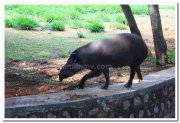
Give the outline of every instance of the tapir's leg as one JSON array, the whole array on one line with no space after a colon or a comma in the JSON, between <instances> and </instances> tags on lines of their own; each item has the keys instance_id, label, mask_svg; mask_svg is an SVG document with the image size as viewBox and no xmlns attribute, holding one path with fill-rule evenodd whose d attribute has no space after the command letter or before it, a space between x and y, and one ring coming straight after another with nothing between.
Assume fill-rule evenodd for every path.
<instances>
[{"instance_id":1,"label":"tapir's leg","mask_svg":"<svg viewBox=\"0 0 180 123\"><path fill-rule=\"evenodd\" d=\"M103 71L103 73L105 77L106 81L104 85L105 86L100 87L103 89L108 89L109 83L109 69L107 69Z\"/></svg>"},{"instance_id":2,"label":"tapir's leg","mask_svg":"<svg viewBox=\"0 0 180 123\"><path fill-rule=\"evenodd\" d=\"M92 71L88 73L84 76L83 77L80 82L79 84L79 88L82 89L84 88L84 84L87 79L98 76L103 72L97 71Z\"/></svg>"},{"instance_id":3,"label":"tapir's leg","mask_svg":"<svg viewBox=\"0 0 180 123\"><path fill-rule=\"evenodd\" d=\"M140 66L137 66L135 70L136 70L139 81L142 80L143 80L142 77L140 69Z\"/></svg>"},{"instance_id":4,"label":"tapir's leg","mask_svg":"<svg viewBox=\"0 0 180 123\"><path fill-rule=\"evenodd\" d=\"M135 74L135 67L130 66L130 76L128 82L124 85L126 88L130 88L132 84L133 79Z\"/></svg>"}]
</instances>

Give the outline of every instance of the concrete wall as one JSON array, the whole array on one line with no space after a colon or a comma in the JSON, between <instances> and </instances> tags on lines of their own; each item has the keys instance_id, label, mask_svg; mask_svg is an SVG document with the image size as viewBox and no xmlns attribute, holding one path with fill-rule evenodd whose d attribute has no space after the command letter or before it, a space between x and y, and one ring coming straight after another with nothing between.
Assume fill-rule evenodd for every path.
<instances>
[{"instance_id":1,"label":"concrete wall","mask_svg":"<svg viewBox=\"0 0 180 123\"><path fill-rule=\"evenodd\" d=\"M145 118L152 117L163 117L175 110L175 68L172 68L165 70L152 74L145 76L143 81L139 83L135 81L131 89L127 89L123 87L123 84L111 85L108 90L103 90L98 87L94 88L86 88L82 90L75 90L56 93L39 95L27 96L8 98L5 99L5 117L8 118L57 118L55 117L62 118L86 118L90 117L109 118L134 118L132 117L140 118L147 117Z\"/></svg>"}]
</instances>

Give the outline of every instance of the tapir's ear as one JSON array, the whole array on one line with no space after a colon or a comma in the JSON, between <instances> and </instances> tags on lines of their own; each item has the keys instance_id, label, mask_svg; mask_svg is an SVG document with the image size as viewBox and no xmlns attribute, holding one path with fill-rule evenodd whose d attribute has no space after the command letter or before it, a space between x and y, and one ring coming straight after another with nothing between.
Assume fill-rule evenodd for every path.
<instances>
[{"instance_id":1,"label":"tapir's ear","mask_svg":"<svg viewBox=\"0 0 180 123\"><path fill-rule=\"evenodd\" d=\"M77 62L77 58L76 53L72 53L68 61L69 64L72 64Z\"/></svg>"},{"instance_id":2,"label":"tapir's ear","mask_svg":"<svg viewBox=\"0 0 180 123\"><path fill-rule=\"evenodd\" d=\"M74 63L76 63L77 62L77 58L76 53L72 53L72 55Z\"/></svg>"}]
</instances>

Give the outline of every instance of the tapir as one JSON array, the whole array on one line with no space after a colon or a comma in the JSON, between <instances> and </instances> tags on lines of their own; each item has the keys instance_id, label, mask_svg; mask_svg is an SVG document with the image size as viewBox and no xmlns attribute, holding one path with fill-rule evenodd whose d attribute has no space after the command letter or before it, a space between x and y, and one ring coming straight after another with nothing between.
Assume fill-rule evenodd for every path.
<instances>
[{"instance_id":1,"label":"tapir","mask_svg":"<svg viewBox=\"0 0 180 123\"><path fill-rule=\"evenodd\" d=\"M84 69L88 69L91 71L90 72L83 76L81 80L78 85L79 88L82 89L84 88L85 82L88 79L104 74L105 78L105 84L100 88L104 89L108 89L109 83L109 68L112 67L116 68L118 67L129 66L130 68L130 76L128 82L124 85L126 88L130 88L132 86L132 82L134 78L135 73L137 73L138 80L142 80L142 76L141 74L140 67L141 63L145 60L148 55L148 49L145 43L142 38L134 34L126 33L121 33L109 38L94 41L77 49L74 51L72 53L68 59L67 62L62 68L59 73L59 80L61 81L65 78L71 77L72 76L80 71Z\"/></svg>"}]
</instances>

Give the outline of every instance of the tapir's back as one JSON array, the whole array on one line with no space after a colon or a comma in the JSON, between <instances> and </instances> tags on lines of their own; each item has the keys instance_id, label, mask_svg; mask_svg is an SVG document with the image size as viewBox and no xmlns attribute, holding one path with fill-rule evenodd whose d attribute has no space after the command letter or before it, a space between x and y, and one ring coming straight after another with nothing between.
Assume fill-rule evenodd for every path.
<instances>
[{"instance_id":1,"label":"tapir's back","mask_svg":"<svg viewBox=\"0 0 180 123\"><path fill-rule=\"evenodd\" d=\"M95 62L98 64L111 64L114 66L119 66L119 67L127 65L132 65L141 64L143 60L147 57L148 51L147 47L143 40L139 37L133 34L125 33L121 33L123 34L119 34L114 37L96 41L93 42L80 48L78 52L79 53L80 53L81 58L88 60L89 63L92 64Z\"/></svg>"}]
</instances>

